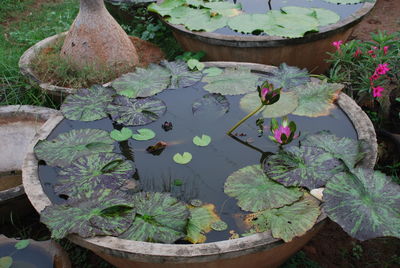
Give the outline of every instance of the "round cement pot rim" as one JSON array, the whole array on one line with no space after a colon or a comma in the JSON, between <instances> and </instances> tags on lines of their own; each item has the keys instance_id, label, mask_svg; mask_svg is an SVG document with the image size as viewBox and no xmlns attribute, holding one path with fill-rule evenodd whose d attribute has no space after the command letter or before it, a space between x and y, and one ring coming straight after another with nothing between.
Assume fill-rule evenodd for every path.
<instances>
[{"instance_id":1,"label":"round cement pot rim","mask_svg":"<svg viewBox=\"0 0 400 268\"><path fill-rule=\"evenodd\" d=\"M272 237L271 231L231 240L199 244L184 245L178 244L166 244L145 242L126 240L120 238L108 236L85 239L75 235L67 236L71 241L92 250L100 250L104 253L132 260L148 262L165 262L165 261L177 263L187 262L204 262L219 259L233 258L247 254L254 253L281 245L283 241ZM58 115L50 119L41 129L31 144L23 165L23 182L29 199L37 211L40 212L47 206L52 204L44 192L38 177L38 161L34 155L33 148L37 141L46 139L53 129L65 117ZM359 137L357 138L366 140L371 146L371 153L363 161L362 166L368 168L373 168L377 155L377 145L375 132L372 123L368 117L356 103L349 97L342 92L336 104L344 111L353 123ZM244 66L256 71L267 72L277 67L259 64L226 62L207 62L206 67L227 67ZM327 217L323 212L316 223L319 223Z\"/></svg>"},{"instance_id":2,"label":"round cement pot rim","mask_svg":"<svg viewBox=\"0 0 400 268\"><path fill-rule=\"evenodd\" d=\"M50 118L54 115L61 115L58 111L53 109L44 107L27 105L8 105L4 106L0 106L0 122L2 121L1 119L6 117L9 118L15 116L15 123L21 120L20 116L26 116L30 119L40 121L44 123ZM0 202L15 198L24 194L25 193L24 189L23 184L19 185L2 191L0 191ZM20 171L22 167L15 163L13 166L0 170L0 172L8 172L17 170ZM1 129L1 123L0 126Z\"/></svg>"},{"instance_id":3,"label":"round cement pot rim","mask_svg":"<svg viewBox=\"0 0 400 268\"><path fill-rule=\"evenodd\" d=\"M172 24L166 21L160 16L163 22L170 27L207 43L212 43L216 45L220 44L225 46L244 47L273 47L282 46L290 44L300 44L316 40L322 39L346 28L349 28L353 25L358 23L364 16L370 12L377 2L365 2L362 7L348 17L336 23L325 26L320 28L319 32L313 33L308 33L306 36L297 38L288 38L277 36L258 35L246 36L238 36L208 32L197 32L186 29L183 25ZM165 0L157 0L157 4L162 2Z\"/></svg>"}]
</instances>

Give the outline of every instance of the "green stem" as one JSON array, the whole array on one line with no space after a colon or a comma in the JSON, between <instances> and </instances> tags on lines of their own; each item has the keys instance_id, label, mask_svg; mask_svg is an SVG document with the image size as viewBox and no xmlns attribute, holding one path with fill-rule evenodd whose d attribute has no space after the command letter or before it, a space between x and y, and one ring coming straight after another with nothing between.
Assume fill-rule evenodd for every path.
<instances>
[{"instance_id":1,"label":"green stem","mask_svg":"<svg viewBox=\"0 0 400 268\"><path fill-rule=\"evenodd\" d=\"M247 115L243 118L230 129L227 133L227 135L231 135L232 132L244 122L259 111L264 107L264 104L261 104L259 107Z\"/></svg>"}]
</instances>

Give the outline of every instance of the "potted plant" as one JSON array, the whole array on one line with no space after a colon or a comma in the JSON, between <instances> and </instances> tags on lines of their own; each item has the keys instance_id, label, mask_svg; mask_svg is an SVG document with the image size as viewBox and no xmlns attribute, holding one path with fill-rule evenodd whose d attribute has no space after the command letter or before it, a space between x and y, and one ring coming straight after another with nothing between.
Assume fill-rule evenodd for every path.
<instances>
[{"instance_id":1,"label":"potted plant","mask_svg":"<svg viewBox=\"0 0 400 268\"><path fill-rule=\"evenodd\" d=\"M48 121L32 144L24 162L23 181L32 204L41 214L41 220L51 229L53 238L68 236L72 241L90 249L118 267L127 267L134 264L149 267L219 266L246 265L276 267L305 244L319 229L327 215L340 223L336 216L353 210L345 207L342 212L336 212L336 204L321 210L320 201L309 194L308 190L320 199L321 187L327 184L324 199L326 203L340 201L341 195L335 192L338 180L343 187L343 198L348 198L351 187L357 194L361 189L352 184L354 176L373 185L388 180L384 175L371 173L376 159L376 139L372 125L368 118L348 96L340 92L342 85L310 78L308 72L285 64L278 68L265 65L223 62L191 65L179 61L167 62L124 75L111 83L112 88L83 89L68 97L61 108L63 115ZM384 235L398 235L386 225L374 233L370 232L377 222L373 221L357 227L347 222L343 226L346 231L361 239ZM376 208L364 203L353 197L368 214ZM393 198L390 204L395 208L399 198ZM353 219L363 218L365 214L361 213ZM289 116L283 119L269 119Z\"/></svg>"},{"instance_id":2,"label":"potted plant","mask_svg":"<svg viewBox=\"0 0 400 268\"><path fill-rule=\"evenodd\" d=\"M164 21L172 30L177 40L185 50L194 51L206 51L206 60L239 61L278 65L284 62L294 66L305 67L315 73L319 74L325 72L330 65L324 61L328 58L325 52L334 52L331 43L336 40L346 40L352 32L353 28L375 5L375 1L356 0L352 1L340 0L319 0L308 3L303 2L300 7L298 3L284 4L280 1L234 1L234 3L226 1L191 1L187 0L175 1L165 1L161 0L156 4L151 4L148 9L161 15Z\"/></svg>"}]
</instances>

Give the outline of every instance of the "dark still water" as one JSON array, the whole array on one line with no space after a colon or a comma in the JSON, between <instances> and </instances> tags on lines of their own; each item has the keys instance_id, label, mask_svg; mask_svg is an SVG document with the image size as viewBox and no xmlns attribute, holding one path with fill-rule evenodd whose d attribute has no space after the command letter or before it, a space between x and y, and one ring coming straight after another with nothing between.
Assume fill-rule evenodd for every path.
<instances>
[{"instance_id":1,"label":"dark still water","mask_svg":"<svg viewBox=\"0 0 400 268\"><path fill-rule=\"evenodd\" d=\"M53 268L54 257L47 252L41 248L33 244L31 244L27 247L18 251L15 247L15 243L2 243L0 246L0 258L6 256L12 256L13 262L10 268Z\"/></svg>"},{"instance_id":2,"label":"dark still water","mask_svg":"<svg viewBox=\"0 0 400 268\"><path fill-rule=\"evenodd\" d=\"M225 195L223 189L226 178L235 171L246 166L260 163L263 152L276 152L279 147L268 139L268 132L259 138L255 122L258 116L254 116L237 129L238 134L246 135L239 138L245 141L250 138L255 141L250 144L253 148L241 143L225 134L233 125L246 115L239 107L239 101L242 96L227 96L230 104L230 111L216 118L212 109L204 113L193 115L192 110L192 103L207 93L203 88L204 83L200 82L190 88L166 90L156 96L167 104L167 113L157 121L145 126L131 127L134 131L143 127L152 129L156 133L156 137L149 141L138 141L131 139L126 142L120 142L117 147L116 152L121 152L136 163L137 169L136 175L143 190L169 192L180 200L187 202L193 199L199 199L206 203L215 204L216 209L222 220L229 224L228 231L222 232L209 232L207 242L227 239L229 230L234 230L238 233L243 233L236 221L237 216L244 214L236 204L236 200ZM310 133L315 133L322 130L328 130L340 137L348 137L356 139L356 133L352 124L342 110L334 109L331 115L317 118L302 117L290 115L290 119L295 121L303 137ZM114 128L112 120L107 119L87 123L67 120L63 120L54 130L48 138L52 139L60 133L73 129L96 128L110 131ZM39 165L39 174L46 193L52 201L58 203L64 201L55 195L52 187L57 181L57 169L49 166ZM145 151L148 146L153 145L158 141L165 141L170 145L159 155L153 155ZM192 161L186 165L177 164L172 160L175 153L190 152L193 157ZM203 134L209 135L212 139L210 145L206 147L195 146L192 141L194 136ZM173 129L167 132L162 129L161 124L166 121L173 123ZM176 186L172 183L178 179L184 183L180 186ZM269 124L270 120L266 119L264 124ZM297 139L292 145L298 145Z\"/></svg>"}]
</instances>

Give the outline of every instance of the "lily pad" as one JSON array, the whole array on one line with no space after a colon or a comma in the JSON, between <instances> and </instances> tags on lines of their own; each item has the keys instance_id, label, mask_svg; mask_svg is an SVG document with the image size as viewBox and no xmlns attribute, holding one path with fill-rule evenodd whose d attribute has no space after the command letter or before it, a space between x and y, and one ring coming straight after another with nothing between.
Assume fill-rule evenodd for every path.
<instances>
[{"instance_id":1,"label":"lily pad","mask_svg":"<svg viewBox=\"0 0 400 268\"><path fill-rule=\"evenodd\" d=\"M220 220L220 221L213 222L211 225L211 229L215 230L216 231L223 231L227 229L228 227L228 226L225 222Z\"/></svg>"},{"instance_id":2,"label":"lily pad","mask_svg":"<svg viewBox=\"0 0 400 268\"><path fill-rule=\"evenodd\" d=\"M192 58L187 61L187 66L192 70L200 70L204 69L205 66L203 62L202 64L199 60L195 59Z\"/></svg>"},{"instance_id":3,"label":"lily pad","mask_svg":"<svg viewBox=\"0 0 400 268\"><path fill-rule=\"evenodd\" d=\"M201 137L197 136L196 135L193 139L193 143L198 146L203 147L207 146L209 145L211 141L211 137L207 135L203 134Z\"/></svg>"},{"instance_id":4,"label":"lily pad","mask_svg":"<svg viewBox=\"0 0 400 268\"><path fill-rule=\"evenodd\" d=\"M190 71L185 61L179 61L173 62L163 61L161 64L166 67L169 71L171 75L170 84L167 88L182 88L191 86L201 80L202 76L203 76L201 72L195 71Z\"/></svg>"},{"instance_id":5,"label":"lily pad","mask_svg":"<svg viewBox=\"0 0 400 268\"><path fill-rule=\"evenodd\" d=\"M101 119L107 117L106 108L108 104L112 101L114 92L113 90L97 85L95 85L88 89L86 88L80 89L74 94L68 95L62 105L60 109L63 114L66 118L71 120L88 121L93 121Z\"/></svg>"},{"instance_id":6,"label":"lily pad","mask_svg":"<svg viewBox=\"0 0 400 268\"><path fill-rule=\"evenodd\" d=\"M169 70L159 65L152 64L147 68L136 68L135 72L122 75L121 77L113 81L111 85L116 90L117 94L130 98L145 97L149 97L161 92L162 91L167 88L170 82L170 78L171 74Z\"/></svg>"},{"instance_id":7,"label":"lily pad","mask_svg":"<svg viewBox=\"0 0 400 268\"><path fill-rule=\"evenodd\" d=\"M287 65L286 63L282 63L278 68L272 70L266 74L265 78L269 83L273 84L275 88L282 88L285 90L298 86L305 84L310 81L310 77L308 71L305 69L301 69L297 67Z\"/></svg>"},{"instance_id":8,"label":"lily pad","mask_svg":"<svg viewBox=\"0 0 400 268\"><path fill-rule=\"evenodd\" d=\"M266 14L248 14L244 13L229 19L227 24L232 30L243 33L250 34L256 31L263 31L263 28L270 24L272 24L271 17L270 17Z\"/></svg>"},{"instance_id":9,"label":"lily pad","mask_svg":"<svg viewBox=\"0 0 400 268\"><path fill-rule=\"evenodd\" d=\"M220 75L223 71L223 69L216 67L209 67L211 68L204 69L203 72L205 74L208 76L216 76Z\"/></svg>"},{"instance_id":10,"label":"lily pad","mask_svg":"<svg viewBox=\"0 0 400 268\"><path fill-rule=\"evenodd\" d=\"M319 26L324 26L338 22L340 20L340 16L337 13L327 9L321 8L309 8L293 6L287 6L280 9L284 11L284 12L294 14L302 14L314 17L318 20L319 24Z\"/></svg>"},{"instance_id":11,"label":"lily pad","mask_svg":"<svg viewBox=\"0 0 400 268\"><path fill-rule=\"evenodd\" d=\"M338 174L327 183L323 196L325 203L324 208L329 218L336 222L349 234L357 239L362 241L378 237L389 236L400 238L400 185L392 182L391 179L381 172L367 169L353 169L352 173L348 172Z\"/></svg>"},{"instance_id":12,"label":"lily pad","mask_svg":"<svg viewBox=\"0 0 400 268\"><path fill-rule=\"evenodd\" d=\"M249 93L255 91L257 87L259 76L251 72L249 68L238 67L240 68L225 68L223 73L218 76L207 76L203 77L202 81L208 84L204 86L205 90L211 93L218 93L224 95L236 95Z\"/></svg>"},{"instance_id":13,"label":"lily pad","mask_svg":"<svg viewBox=\"0 0 400 268\"><path fill-rule=\"evenodd\" d=\"M23 249L29 246L30 242L30 240L29 239L26 239L18 241L15 245L15 248L19 250Z\"/></svg>"},{"instance_id":14,"label":"lily pad","mask_svg":"<svg viewBox=\"0 0 400 268\"><path fill-rule=\"evenodd\" d=\"M260 112L264 118L275 118L284 116L289 114L293 112L297 108L298 104L298 98L295 92L281 92L279 100L277 102L270 105L266 105L262 111ZM253 111L262 104L259 96L257 92L253 92L245 95L241 98L240 103L240 108L245 112L249 113Z\"/></svg>"},{"instance_id":15,"label":"lily pad","mask_svg":"<svg viewBox=\"0 0 400 268\"><path fill-rule=\"evenodd\" d=\"M165 193L159 193L141 192L134 195L132 203L135 207L136 215L131 226L121 237L127 239L139 241L167 243L172 243L181 238L185 237L186 226L189 215L189 211L184 204L180 202L175 198Z\"/></svg>"},{"instance_id":16,"label":"lily pad","mask_svg":"<svg viewBox=\"0 0 400 268\"><path fill-rule=\"evenodd\" d=\"M290 242L294 237L303 235L314 226L320 214L319 201L308 194L305 194L301 200L290 205L275 209L268 210L258 213L257 214L257 219L251 223L257 228L257 224L264 228L267 226L271 229L273 237L282 239L286 242Z\"/></svg>"},{"instance_id":17,"label":"lily pad","mask_svg":"<svg viewBox=\"0 0 400 268\"><path fill-rule=\"evenodd\" d=\"M153 139L156 135L154 131L150 129L144 128L137 130L138 134L134 134L133 133L132 138L139 141L144 141Z\"/></svg>"},{"instance_id":18,"label":"lily pad","mask_svg":"<svg viewBox=\"0 0 400 268\"><path fill-rule=\"evenodd\" d=\"M303 146L301 147L291 147L284 151L280 151L275 155L270 156L265 163L265 172L270 178L286 186L302 186L311 189L322 187L336 174L346 169L345 165L341 161L322 149L315 147Z\"/></svg>"},{"instance_id":19,"label":"lily pad","mask_svg":"<svg viewBox=\"0 0 400 268\"><path fill-rule=\"evenodd\" d=\"M292 203L300 199L303 194L300 190L294 187L288 188L268 178L258 164L251 166L247 166L236 171L229 176L226 181L224 187L224 191L228 196L235 197L238 201L238 206L246 211L256 212L272 208L278 208Z\"/></svg>"},{"instance_id":20,"label":"lily pad","mask_svg":"<svg viewBox=\"0 0 400 268\"><path fill-rule=\"evenodd\" d=\"M107 109L113 120L120 124L128 125L133 126L145 125L157 120L161 116L166 112L166 106L164 102L154 97L150 97L142 99L131 99L121 96L117 96L113 101L108 107Z\"/></svg>"},{"instance_id":21,"label":"lily pad","mask_svg":"<svg viewBox=\"0 0 400 268\"><path fill-rule=\"evenodd\" d=\"M10 256L2 256L4 257L0 257L0 268L10 268L12 266L13 262L13 258Z\"/></svg>"},{"instance_id":22,"label":"lily pad","mask_svg":"<svg viewBox=\"0 0 400 268\"><path fill-rule=\"evenodd\" d=\"M332 83L327 83L325 80L320 82L310 82L304 85L292 88L291 91L296 92L299 98L299 105L293 114L302 116L315 117L324 116L329 115L331 109L335 108L334 101L338 98L339 94L344 87L342 84Z\"/></svg>"},{"instance_id":23,"label":"lily pad","mask_svg":"<svg viewBox=\"0 0 400 268\"><path fill-rule=\"evenodd\" d=\"M197 243L203 243L207 240L205 234L211 231L211 224L221 220L215 211L215 206L212 204L205 204L200 207L193 207L189 208L190 216L187 227L187 234L186 239L192 243L196 244Z\"/></svg>"},{"instance_id":24,"label":"lily pad","mask_svg":"<svg viewBox=\"0 0 400 268\"><path fill-rule=\"evenodd\" d=\"M192 111L194 115L204 114L212 114L216 116L221 116L229 111L230 106L229 102L226 97L220 94L212 93L211 93L204 95L202 98L198 99L193 103L192 107Z\"/></svg>"},{"instance_id":25,"label":"lily pad","mask_svg":"<svg viewBox=\"0 0 400 268\"><path fill-rule=\"evenodd\" d=\"M188 164L192 159L192 154L191 154L188 152L184 152L183 154L177 153L173 156L173 159L176 163L184 165L184 164Z\"/></svg>"},{"instance_id":26,"label":"lily pad","mask_svg":"<svg viewBox=\"0 0 400 268\"><path fill-rule=\"evenodd\" d=\"M317 147L322 149L332 154L336 158L341 159L350 169L354 168L357 163L363 159L365 155L362 151L362 142L345 137L340 138L335 135L328 132L319 132L319 133L312 135L307 136L302 142L302 145L309 146Z\"/></svg>"},{"instance_id":27,"label":"lily pad","mask_svg":"<svg viewBox=\"0 0 400 268\"><path fill-rule=\"evenodd\" d=\"M342 5L349 4L356 4L366 2L375 2L375 0L322 0L329 3L338 4L344 4Z\"/></svg>"},{"instance_id":28,"label":"lily pad","mask_svg":"<svg viewBox=\"0 0 400 268\"><path fill-rule=\"evenodd\" d=\"M71 164L73 160L81 156L102 152L112 152L114 148L114 140L110 138L109 134L107 131L96 129L79 129L59 134L56 138L49 140L39 141L34 148L34 152L39 160L44 160L47 165L64 167Z\"/></svg>"},{"instance_id":29,"label":"lily pad","mask_svg":"<svg viewBox=\"0 0 400 268\"><path fill-rule=\"evenodd\" d=\"M239 15L241 12L242 7L240 3L238 4L222 1L218 1L220 2L204 2L203 6L208 8L211 9L211 13L214 14L219 14L225 17L233 17Z\"/></svg>"},{"instance_id":30,"label":"lily pad","mask_svg":"<svg viewBox=\"0 0 400 268\"><path fill-rule=\"evenodd\" d=\"M159 4L153 3L148 6L148 10L159 14L162 16L164 16L168 15L171 11L173 9L182 5L187 1L184 0L166 0Z\"/></svg>"},{"instance_id":31,"label":"lily pad","mask_svg":"<svg viewBox=\"0 0 400 268\"><path fill-rule=\"evenodd\" d=\"M135 172L135 167L133 162L125 159L122 155L111 153L99 153L85 156L75 159L71 165L60 170L58 183L55 185L54 189L57 194L61 194L69 196L75 196L80 193L97 191L103 188L106 188L115 190L120 188L130 180Z\"/></svg>"},{"instance_id":32,"label":"lily pad","mask_svg":"<svg viewBox=\"0 0 400 268\"><path fill-rule=\"evenodd\" d=\"M97 191L69 198L66 203L59 205L55 205L47 206L41 213L41 220L51 231L51 235L53 239L60 239L64 237L68 234L77 234L84 238L99 235L112 235L116 236L124 232L131 224L135 214L130 210L132 203L126 195L118 191L107 189L101 189ZM113 207L116 211L113 216L103 215L102 211ZM92 220L103 223L101 228L91 223Z\"/></svg>"},{"instance_id":33,"label":"lily pad","mask_svg":"<svg viewBox=\"0 0 400 268\"><path fill-rule=\"evenodd\" d=\"M120 131L115 129L110 132L110 137L117 141L125 141L132 137L132 130L128 128L123 127Z\"/></svg>"}]
</instances>

